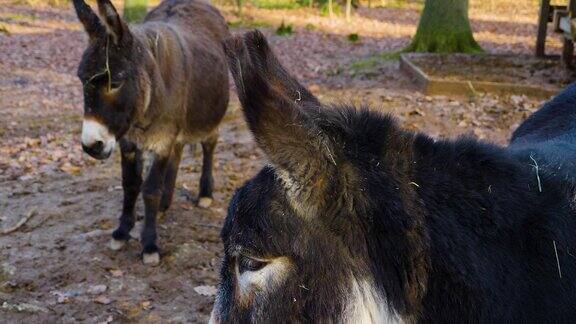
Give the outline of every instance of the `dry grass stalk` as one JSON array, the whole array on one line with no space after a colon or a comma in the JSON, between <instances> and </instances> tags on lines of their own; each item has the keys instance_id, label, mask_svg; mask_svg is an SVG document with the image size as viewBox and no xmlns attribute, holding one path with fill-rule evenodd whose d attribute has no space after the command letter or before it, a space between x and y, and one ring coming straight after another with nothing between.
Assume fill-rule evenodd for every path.
<instances>
[{"instance_id":1,"label":"dry grass stalk","mask_svg":"<svg viewBox=\"0 0 576 324\"><path fill-rule=\"evenodd\" d=\"M21 227L30 219L36 214L36 209L34 206L28 213L25 217L24 217L15 225L6 229L1 230L0 233L2 235L6 235L16 231Z\"/></svg>"}]
</instances>

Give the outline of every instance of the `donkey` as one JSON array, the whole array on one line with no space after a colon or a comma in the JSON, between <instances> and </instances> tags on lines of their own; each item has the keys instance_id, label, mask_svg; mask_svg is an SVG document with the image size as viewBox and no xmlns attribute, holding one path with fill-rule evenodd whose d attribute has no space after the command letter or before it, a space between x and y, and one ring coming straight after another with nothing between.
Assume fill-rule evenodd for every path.
<instances>
[{"instance_id":1,"label":"donkey","mask_svg":"<svg viewBox=\"0 0 576 324\"><path fill-rule=\"evenodd\" d=\"M109 0L98 0L99 18L83 0L74 0L75 10L89 37L89 44L82 57L78 70L78 76L82 82L84 93L84 118L82 130L82 146L85 152L97 159L109 158L118 140L120 146L124 200L119 226L112 234L111 248L118 251L130 238L130 232L135 223L134 206L141 189L145 206L145 219L141 237L143 260L145 264L159 264L156 228L156 215L167 210L171 203L184 144L201 142L203 150L203 162L198 203L200 207L208 208L212 201L213 183L212 168L214 152L218 136L218 128L227 108L229 97L228 68L221 42L230 35L224 19L215 8L200 0L166 0L146 16L142 24L129 26L120 18L115 8Z\"/></svg>"},{"instance_id":2,"label":"donkey","mask_svg":"<svg viewBox=\"0 0 576 324\"><path fill-rule=\"evenodd\" d=\"M221 234L224 252L220 275L221 280L210 322L299 323L374 323L397 322L482 323L567 322L576 319L576 214L574 210L574 177L576 170L566 159L576 158L576 85L536 114L520 129L509 148L498 147L468 138L436 141L425 135L401 129L393 118L362 108L347 106L324 106L281 66L261 33L256 31L226 41L225 48L245 117L257 143L272 162L235 192ZM554 111L564 115L549 119ZM570 156L561 154L570 149Z\"/></svg>"}]
</instances>

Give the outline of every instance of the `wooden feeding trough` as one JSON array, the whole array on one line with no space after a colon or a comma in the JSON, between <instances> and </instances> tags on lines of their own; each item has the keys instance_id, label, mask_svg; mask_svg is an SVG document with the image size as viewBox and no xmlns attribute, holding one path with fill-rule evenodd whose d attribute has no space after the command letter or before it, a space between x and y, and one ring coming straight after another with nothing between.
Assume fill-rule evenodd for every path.
<instances>
[{"instance_id":1,"label":"wooden feeding trough","mask_svg":"<svg viewBox=\"0 0 576 324\"><path fill-rule=\"evenodd\" d=\"M441 54L411 53L401 55L400 62L400 68L412 77L423 92L427 95L472 95L483 92L502 94L527 95L531 97L546 98L554 95L569 82L563 77L565 70L559 65L557 60L536 58L532 56L506 55L491 55Z\"/></svg>"}]
</instances>

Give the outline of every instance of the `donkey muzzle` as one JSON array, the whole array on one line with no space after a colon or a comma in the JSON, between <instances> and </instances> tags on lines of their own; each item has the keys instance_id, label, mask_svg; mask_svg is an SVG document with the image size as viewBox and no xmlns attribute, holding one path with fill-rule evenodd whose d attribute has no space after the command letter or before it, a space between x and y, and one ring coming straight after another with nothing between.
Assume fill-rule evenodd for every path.
<instances>
[{"instance_id":1,"label":"donkey muzzle","mask_svg":"<svg viewBox=\"0 0 576 324\"><path fill-rule=\"evenodd\" d=\"M82 147L85 152L96 159L102 160L107 158L111 155L116 143L115 135L111 134L107 127L97 120L89 118L85 118L83 122L81 142L82 142Z\"/></svg>"}]
</instances>

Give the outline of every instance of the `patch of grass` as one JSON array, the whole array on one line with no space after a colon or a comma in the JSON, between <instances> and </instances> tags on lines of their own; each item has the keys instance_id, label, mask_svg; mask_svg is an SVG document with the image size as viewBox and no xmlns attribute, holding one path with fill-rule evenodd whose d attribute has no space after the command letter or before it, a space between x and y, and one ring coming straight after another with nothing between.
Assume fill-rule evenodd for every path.
<instances>
[{"instance_id":1,"label":"patch of grass","mask_svg":"<svg viewBox=\"0 0 576 324\"><path fill-rule=\"evenodd\" d=\"M326 17L330 16L329 15L328 3L325 4L322 4L320 7L320 15ZM337 16L341 15L343 11L342 6L341 6L337 3L333 3L333 12L335 16Z\"/></svg>"},{"instance_id":2,"label":"patch of grass","mask_svg":"<svg viewBox=\"0 0 576 324\"><path fill-rule=\"evenodd\" d=\"M294 32L293 31L292 25L288 24L285 24L283 20L281 24L276 30L276 35L281 36L285 36L290 35Z\"/></svg>"},{"instance_id":3,"label":"patch of grass","mask_svg":"<svg viewBox=\"0 0 576 324\"><path fill-rule=\"evenodd\" d=\"M253 19L241 19L233 21L228 21L227 23L230 28L256 28L269 27L271 26L267 23L262 21L258 21Z\"/></svg>"},{"instance_id":4,"label":"patch of grass","mask_svg":"<svg viewBox=\"0 0 576 324\"><path fill-rule=\"evenodd\" d=\"M259 8L268 9L294 9L299 8L303 6L303 4L301 1L287 0L252 0L252 4L257 7Z\"/></svg>"},{"instance_id":5,"label":"patch of grass","mask_svg":"<svg viewBox=\"0 0 576 324\"><path fill-rule=\"evenodd\" d=\"M424 0L381 0L379 6L385 8L405 9L405 8L409 7L413 7L415 5L423 6L424 2ZM377 4L377 1L373 1L376 2Z\"/></svg>"},{"instance_id":6,"label":"patch of grass","mask_svg":"<svg viewBox=\"0 0 576 324\"><path fill-rule=\"evenodd\" d=\"M0 21L15 22L30 21L34 21L38 17L34 14L31 15L25 14L5 13L7 14L0 14Z\"/></svg>"},{"instance_id":7,"label":"patch of grass","mask_svg":"<svg viewBox=\"0 0 576 324\"><path fill-rule=\"evenodd\" d=\"M308 30L315 30L316 28L316 26L315 25L311 23L307 23L305 26L305 29Z\"/></svg>"},{"instance_id":8,"label":"patch of grass","mask_svg":"<svg viewBox=\"0 0 576 324\"><path fill-rule=\"evenodd\" d=\"M64 6L68 6L71 2L70 0L47 0L49 1L43 0L13 0L10 4L17 5L24 5L33 7L46 4L56 7Z\"/></svg>"},{"instance_id":9,"label":"patch of grass","mask_svg":"<svg viewBox=\"0 0 576 324\"><path fill-rule=\"evenodd\" d=\"M383 62L399 60L402 53L401 51L394 51L392 52L387 52L383 53L360 60L353 62L350 66L351 70L356 72L375 68L379 64Z\"/></svg>"},{"instance_id":10,"label":"patch of grass","mask_svg":"<svg viewBox=\"0 0 576 324\"><path fill-rule=\"evenodd\" d=\"M5 35L10 35L10 32L6 26L2 25L0 25L0 33L7 34Z\"/></svg>"},{"instance_id":11,"label":"patch of grass","mask_svg":"<svg viewBox=\"0 0 576 324\"><path fill-rule=\"evenodd\" d=\"M356 33L352 33L347 35L347 40L350 42L354 43L360 41L360 36Z\"/></svg>"},{"instance_id":12,"label":"patch of grass","mask_svg":"<svg viewBox=\"0 0 576 324\"><path fill-rule=\"evenodd\" d=\"M336 67L338 68L331 69L326 72L326 75L331 77L332 76L337 76L341 74L342 74L343 70L341 67Z\"/></svg>"}]
</instances>

